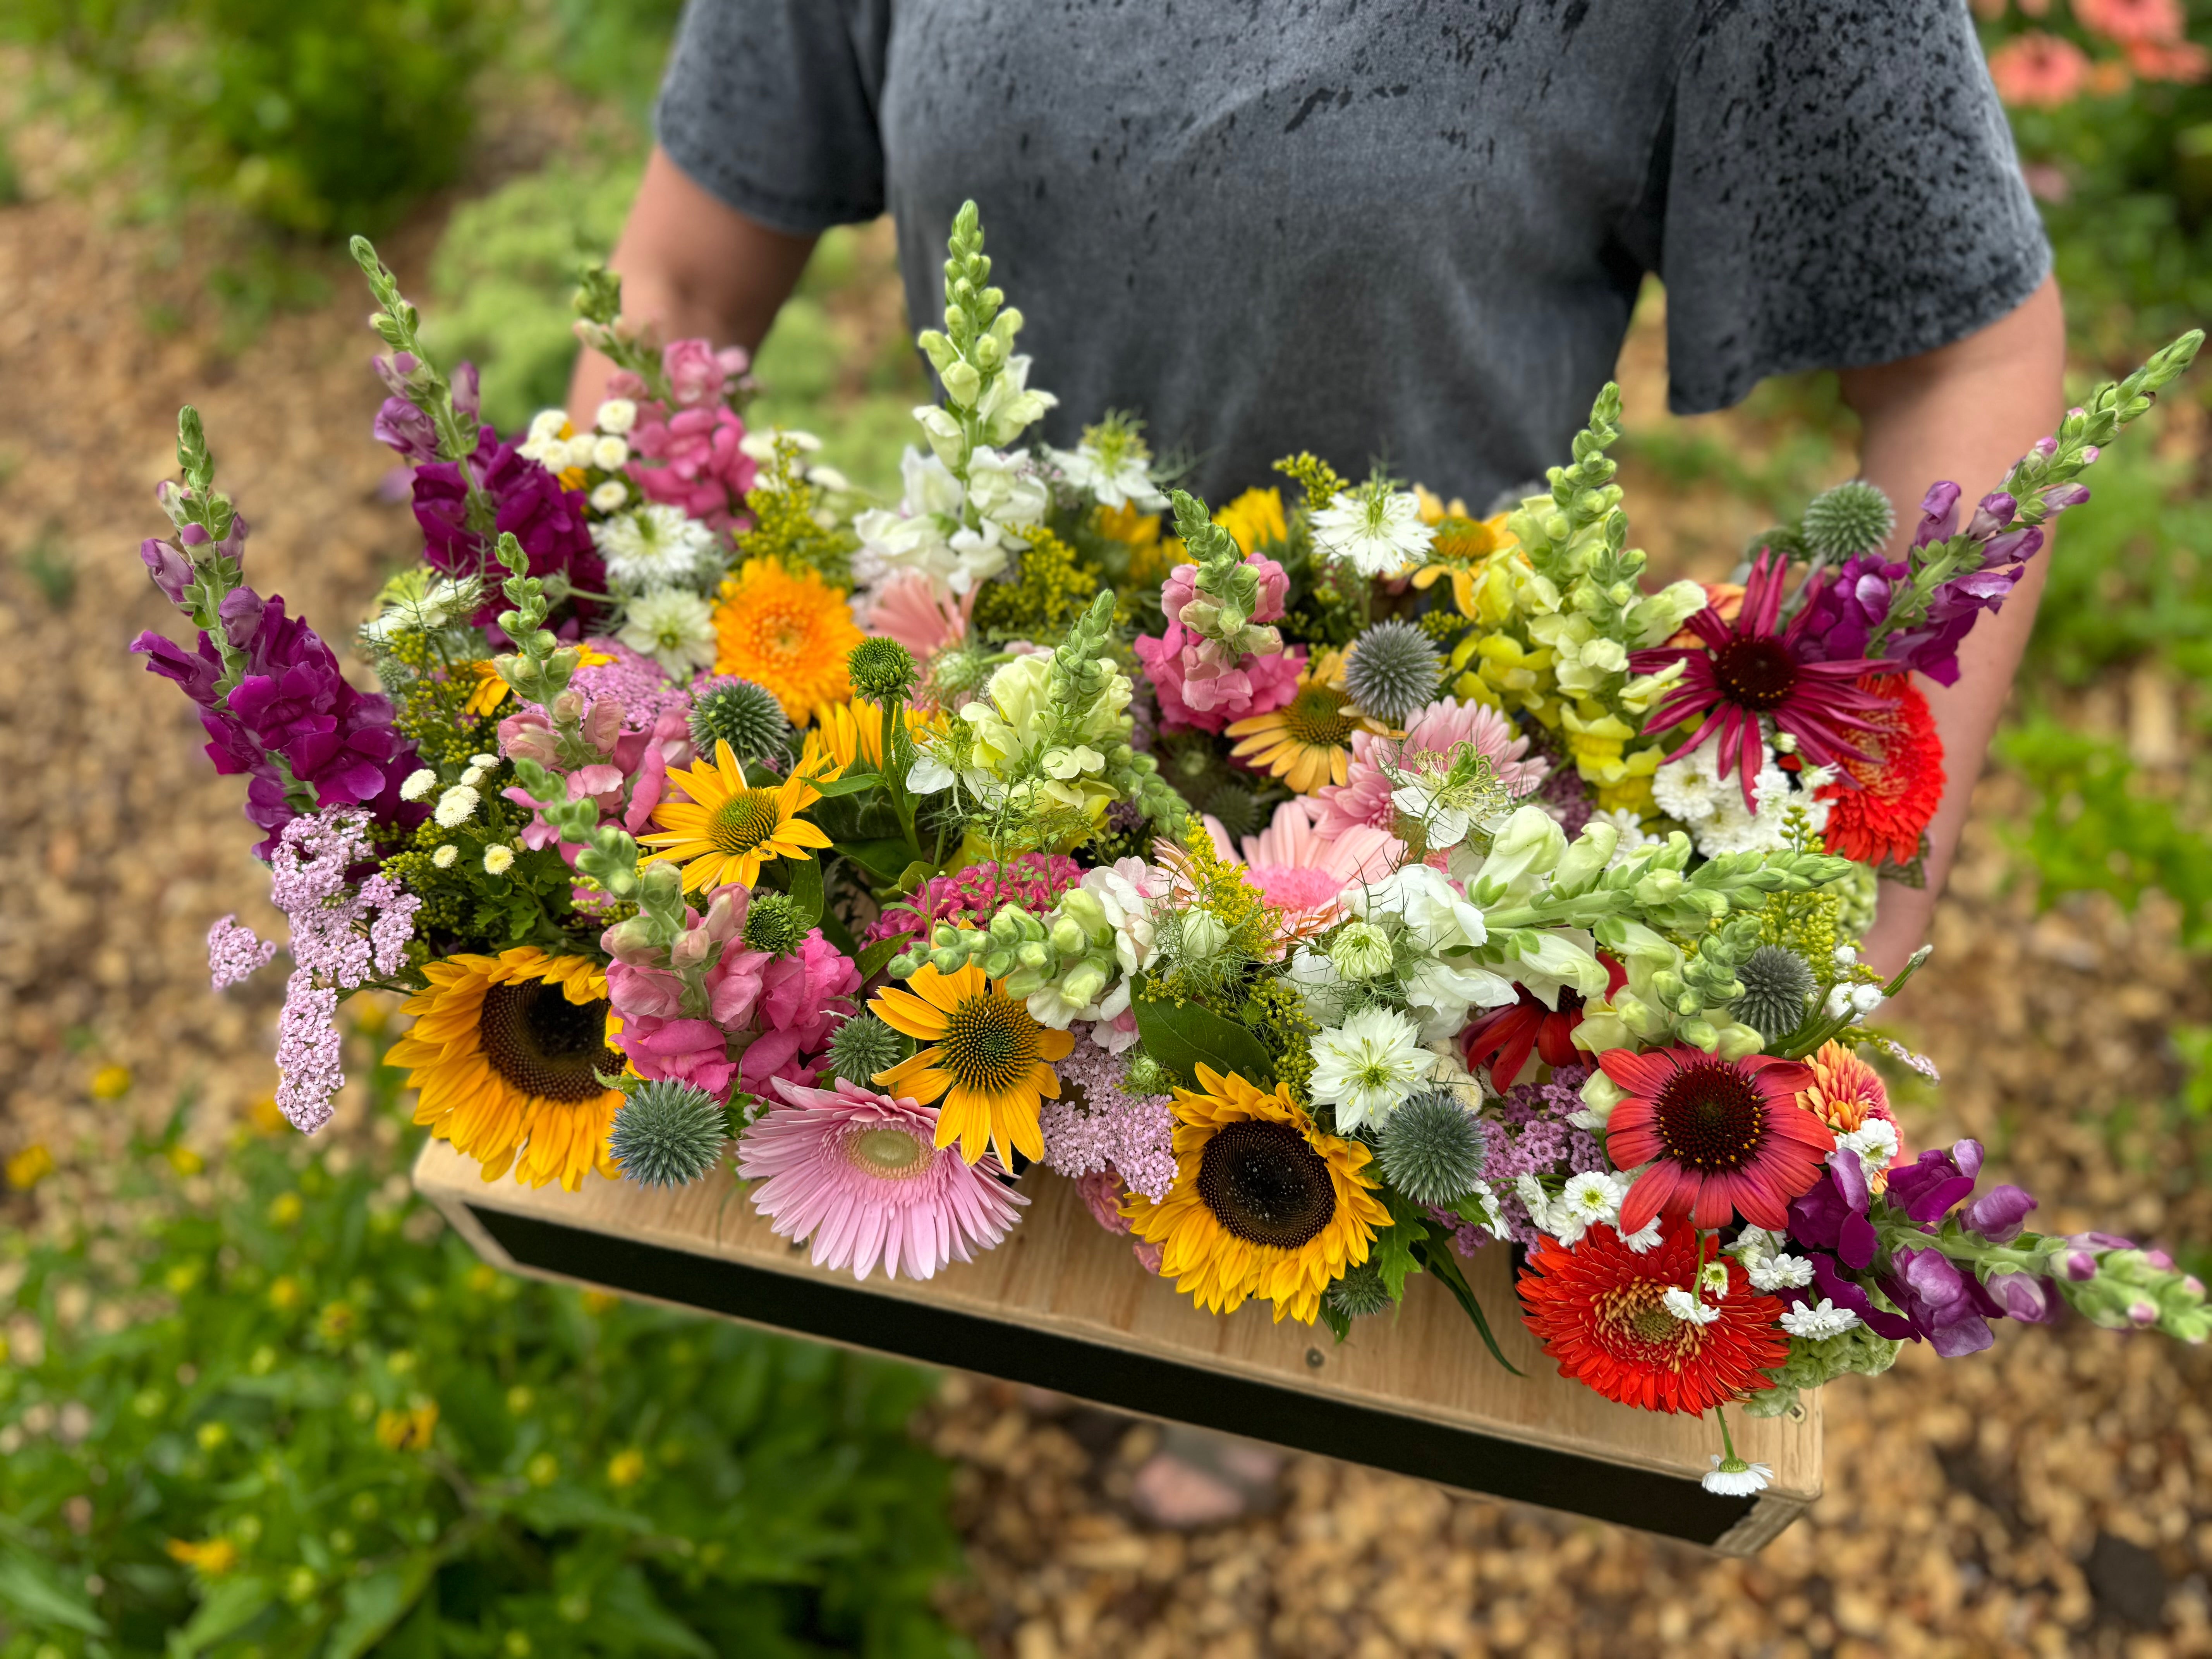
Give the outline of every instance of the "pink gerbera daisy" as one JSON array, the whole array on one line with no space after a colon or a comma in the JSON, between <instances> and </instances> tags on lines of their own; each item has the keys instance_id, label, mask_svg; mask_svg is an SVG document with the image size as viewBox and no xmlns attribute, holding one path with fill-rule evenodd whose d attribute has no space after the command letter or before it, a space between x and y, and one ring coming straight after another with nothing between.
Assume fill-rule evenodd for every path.
<instances>
[{"instance_id":1,"label":"pink gerbera daisy","mask_svg":"<svg viewBox=\"0 0 2212 1659\"><path fill-rule=\"evenodd\" d=\"M1870 758L1851 743L1851 733L1875 729L1868 715L1885 710L1883 700L1857 687L1861 676L1882 671L1885 664L1867 660L1811 662L1802 657L1799 641L1817 606L1803 605L1786 630L1777 632L1788 561L1770 553L1755 562L1735 622L1727 624L1709 607L1686 619L1702 644L1688 649L1662 647L1632 653L1631 666L1638 674L1655 672L1679 661L1686 665L1682 678L1644 724L1647 732L1663 732L1699 714L1707 716L1694 736L1665 758L1674 761L1717 737L1722 746L1716 775L1723 778L1739 766L1747 811L1757 812L1753 785L1764 763L1763 718L1793 737L1807 764L1823 766Z\"/></svg>"},{"instance_id":2,"label":"pink gerbera daisy","mask_svg":"<svg viewBox=\"0 0 2212 1659\"><path fill-rule=\"evenodd\" d=\"M936 653L963 642L979 588L954 598L939 598L927 576L914 571L903 571L889 577L866 604L866 614L858 620L872 635L896 640L920 662L927 663Z\"/></svg>"},{"instance_id":3,"label":"pink gerbera daisy","mask_svg":"<svg viewBox=\"0 0 2212 1659\"><path fill-rule=\"evenodd\" d=\"M988 1154L973 1165L964 1163L957 1146L936 1147L937 1114L910 1099L896 1099L839 1079L836 1091L803 1087L780 1078L771 1079L788 1105L772 1108L745 1129L738 1145L738 1173L763 1182L751 1200L780 1236L811 1243L812 1262L866 1279L879 1258L888 1276L926 1279L950 1261L970 1261L970 1246L988 1249L1002 1239L1027 1200L1004 1184L999 1161Z\"/></svg>"},{"instance_id":4,"label":"pink gerbera daisy","mask_svg":"<svg viewBox=\"0 0 2212 1659\"><path fill-rule=\"evenodd\" d=\"M1423 753L1449 757L1462 742L1489 759L1496 776L1516 798L1532 793L1547 775L1549 763L1544 759L1523 760L1529 742L1504 714L1484 704L1447 697L1418 712L1402 739L1364 731L1353 732L1346 782L1324 786L1316 791L1317 827L1324 836L1340 836L1358 824L1389 830L1395 820L1391 783L1382 767L1407 768Z\"/></svg>"},{"instance_id":5,"label":"pink gerbera daisy","mask_svg":"<svg viewBox=\"0 0 2212 1659\"><path fill-rule=\"evenodd\" d=\"M1628 1094L1613 1109L1607 1125L1606 1155L1622 1170L1646 1164L1621 1204L1620 1231L1632 1236L1656 1216L1687 1217L1699 1229L1719 1228L1735 1216L1776 1231L1787 1228L1789 1200L1811 1188L1835 1142L1832 1128L1795 1101L1814 1080L1809 1067L1761 1054L1731 1062L1685 1045L1647 1054L1614 1048L1599 1059L1605 1074Z\"/></svg>"},{"instance_id":6,"label":"pink gerbera daisy","mask_svg":"<svg viewBox=\"0 0 2212 1659\"><path fill-rule=\"evenodd\" d=\"M1267 830L1242 839L1242 860L1267 902L1295 918L1333 919L1345 889L1357 883L1382 881L1404 858L1405 845L1383 830L1356 824L1338 836L1322 833L1314 823L1314 803L1301 796L1279 805ZM1224 860L1240 861L1220 821L1209 816L1203 820Z\"/></svg>"}]
</instances>

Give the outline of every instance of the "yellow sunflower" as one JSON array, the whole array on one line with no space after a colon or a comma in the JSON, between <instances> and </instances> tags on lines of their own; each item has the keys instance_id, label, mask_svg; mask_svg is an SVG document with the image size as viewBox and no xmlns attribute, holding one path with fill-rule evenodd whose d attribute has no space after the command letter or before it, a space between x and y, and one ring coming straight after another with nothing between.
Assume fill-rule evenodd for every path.
<instances>
[{"instance_id":1,"label":"yellow sunflower","mask_svg":"<svg viewBox=\"0 0 2212 1659\"><path fill-rule=\"evenodd\" d=\"M1250 488L1213 514L1212 521L1230 532L1242 551L1248 556L1261 546L1285 540L1288 534L1287 521L1280 489Z\"/></svg>"},{"instance_id":2,"label":"yellow sunflower","mask_svg":"<svg viewBox=\"0 0 2212 1659\"><path fill-rule=\"evenodd\" d=\"M1346 781L1350 736L1365 723L1346 710L1341 653L1331 651L1309 662L1291 702L1273 712L1230 723L1225 731L1237 739L1232 756L1286 782L1294 793L1305 795L1326 784Z\"/></svg>"},{"instance_id":3,"label":"yellow sunflower","mask_svg":"<svg viewBox=\"0 0 2212 1659\"><path fill-rule=\"evenodd\" d=\"M846 658L864 637L854 619L845 595L810 569L793 574L775 558L750 559L723 583L714 617L718 643L714 672L749 679L775 694L793 723L803 721L812 706L850 696Z\"/></svg>"},{"instance_id":4,"label":"yellow sunflower","mask_svg":"<svg viewBox=\"0 0 2212 1659\"><path fill-rule=\"evenodd\" d=\"M651 820L658 830L638 838L641 845L657 848L647 861L672 861L684 865L683 889L688 892L739 883L750 887L757 882L763 864L774 858L805 858L811 849L829 848L831 841L816 824L793 816L820 799L810 766L802 763L780 785L750 787L728 742L718 740L714 762L702 761L668 774L668 781L689 799L663 799Z\"/></svg>"},{"instance_id":5,"label":"yellow sunflower","mask_svg":"<svg viewBox=\"0 0 2212 1659\"><path fill-rule=\"evenodd\" d=\"M950 976L926 965L908 981L908 990L886 986L871 1001L874 1012L896 1030L930 1045L872 1080L923 1103L940 1101L934 1144L940 1148L957 1142L963 1159L972 1165L990 1148L1009 1170L1016 1150L1034 1161L1044 1156L1039 1120L1043 1099L1060 1097L1060 1081L1050 1063L1068 1057L1074 1043L1071 1033L1041 1026L1024 1006L971 963Z\"/></svg>"},{"instance_id":6,"label":"yellow sunflower","mask_svg":"<svg viewBox=\"0 0 2212 1659\"><path fill-rule=\"evenodd\" d=\"M414 1120L481 1164L485 1182L495 1181L513 1166L519 1180L535 1187L556 1180L573 1192L591 1168L613 1176L606 1137L623 1096L597 1079L624 1070L625 1057L607 1042L621 1024L610 1006L604 969L589 957L548 956L538 947L525 945L491 957L465 953L426 965L430 987L402 1006L415 1024L389 1051L388 1063L411 1068L408 1084L420 1091Z\"/></svg>"},{"instance_id":7,"label":"yellow sunflower","mask_svg":"<svg viewBox=\"0 0 2212 1659\"><path fill-rule=\"evenodd\" d=\"M1327 1285L1368 1258L1375 1230L1391 1224L1388 1211L1373 1193L1366 1146L1321 1133L1284 1085L1265 1093L1233 1073L1226 1077L1201 1064L1197 1073L1200 1091L1175 1090L1173 1144L1178 1171L1166 1197L1157 1204L1133 1192L1123 1206L1137 1237L1163 1247L1161 1272L1209 1312L1230 1312L1252 1297L1273 1302L1277 1323L1287 1315L1310 1325Z\"/></svg>"}]
</instances>

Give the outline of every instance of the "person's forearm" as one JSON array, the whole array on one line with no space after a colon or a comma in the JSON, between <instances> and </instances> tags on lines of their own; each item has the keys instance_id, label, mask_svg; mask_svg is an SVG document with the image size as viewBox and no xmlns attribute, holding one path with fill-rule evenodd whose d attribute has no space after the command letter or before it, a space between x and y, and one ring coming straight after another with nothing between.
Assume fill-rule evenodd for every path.
<instances>
[{"instance_id":1,"label":"person's forearm","mask_svg":"<svg viewBox=\"0 0 2212 1659\"><path fill-rule=\"evenodd\" d=\"M1963 488L1962 514L1999 482L2038 438L2054 431L2063 411L2064 329L2056 283L2048 280L2020 308L1973 337L1922 357L1844 374L1844 397L1863 418L1862 473L1891 496L1900 515L1892 556L1899 556L1918 520L1918 503L1929 483L1948 478ZM1950 869L1985 755L2032 629L2051 551L2046 544L1998 615L1982 615L1960 651L1960 679L1948 688L1921 679L1943 744L1947 783L1942 804L1929 828L1924 888L1884 881L1878 921L1864 943L1866 958L1878 970L1894 971L1925 939L1935 902Z\"/></svg>"},{"instance_id":2,"label":"person's forearm","mask_svg":"<svg viewBox=\"0 0 2212 1659\"><path fill-rule=\"evenodd\" d=\"M757 349L805 266L815 239L775 231L736 212L694 183L656 145L609 267L623 276L623 314L633 323L653 325L660 340L703 337L716 345ZM574 370L568 404L572 420L586 425L602 400L612 365L601 354L585 349Z\"/></svg>"}]
</instances>

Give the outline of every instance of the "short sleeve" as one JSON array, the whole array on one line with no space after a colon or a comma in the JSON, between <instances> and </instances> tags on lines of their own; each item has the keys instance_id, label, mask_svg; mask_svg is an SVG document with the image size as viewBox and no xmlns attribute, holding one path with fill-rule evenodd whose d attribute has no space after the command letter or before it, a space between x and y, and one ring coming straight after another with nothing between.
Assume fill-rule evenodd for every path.
<instances>
[{"instance_id":1,"label":"short sleeve","mask_svg":"<svg viewBox=\"0 0 2212 1659\"><path fill-rule=\"evenodd\" d=\"M1655 190L1663 217L1659 267L1667 290L1671 406L1679 413L1700 413L1736 403L1763 377L1810 368L1859 367L1896 360L1954 343L2009 313L2044 281L2051 257L1963 0L1711 0L1682 53L1670 120L1654 157Z\"/></svg>"},{"instance_id":2,"label":"short sleeve","mask_svg":"<svg viewBox=\"0 0 2212 1659\"><path fill-rule=\"evenodd\" d=\"M656 134L661 146L686 176L725 204L770 228L803 236L876 217L885 209L884 164L877 115L890 0L688 0L655 107Z\"/></svg>"}]
</instances>

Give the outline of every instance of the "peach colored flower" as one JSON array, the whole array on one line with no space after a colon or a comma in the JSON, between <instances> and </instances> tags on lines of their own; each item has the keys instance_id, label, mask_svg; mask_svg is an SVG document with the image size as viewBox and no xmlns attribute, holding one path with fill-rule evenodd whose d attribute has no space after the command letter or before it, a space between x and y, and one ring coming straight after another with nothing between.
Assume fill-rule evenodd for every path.
<instances>
[{"instance_id":1,"label":"peach colored flower","mask_svg":"<svg viewBox=\"0 0 2212 1659\"><path fill-rule=\"evenodd\" d=\"M2090 66L2087 57L2069 41L2040 31L2030 31L2014 37L1989 55L1989 69L2001 98L2009 106L2052 108L2064 104L2081 94L2088 81Z\"/></svg>"},{"instance_id":2,"label":"peach colored flower","mask_svg":"<svg viewBox=\"0 0 2212 1659\"><path fill-rule=\"evenodd\" d=\"M2186 21L2179 0L2073 0L2072 9L2075 20L2087 28L2118 42L2174 43L2182 40Z\"/></svg>"},{"instance_id":3,"label":"peach colored flower","mask_svg":"<svg viewBox=\"0 0 2212 1659\"><path fill-rule=\"evenodd\" d=\"M2212 71L2212 55L2204 46L2191 41L2162 42L2148 40L2130 40L2125 48L2130 64L2142 80L2194 84L2203 82Z\"/></svg>"}]
</instances>

